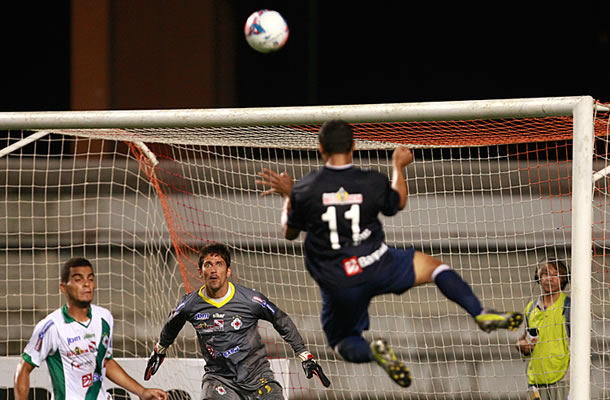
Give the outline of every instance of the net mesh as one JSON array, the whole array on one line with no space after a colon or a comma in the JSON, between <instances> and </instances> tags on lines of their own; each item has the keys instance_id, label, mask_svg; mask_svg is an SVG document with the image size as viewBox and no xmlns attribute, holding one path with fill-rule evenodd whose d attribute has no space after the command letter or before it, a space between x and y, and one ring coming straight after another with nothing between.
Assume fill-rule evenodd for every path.
<instances>
[{"instance_id":1,"label":"net mesh","mask_svg":"<svg viewBox=\"0 0 610 400\"><path fill-rule=\"evenodd\" d=\"M376 364L350 364L338 359L326 346L319 319L321 304L318 288L304 268L301 237L292 243L281 238L279 196L260 196L264 189L254 182L262 168L288 172L296 180L323 164L317 152L317 125L292 126L153 129L87 129L53 130L51 135L0 160L1 197L0 240L4 265L0 287L0 355L20 355L35 323L64 302L58 290L59 266L69 257L83 255L95 263L97 281L96 303L110 309L115 317L114 349L116 357L147 358L167 315L181 296L201 286L196 269L197 249L206 242L224 242L234 250L233 272L236 282L260 290L291 315L309 347L323 365L334 385L328 390L305 378L291 351L269 324L262 322L259 328L272 360L289 360L274 367L290 398L356 399L374 398L503 399L524 397L527 384L525 365L514 346L521 332L482 333L464 311L446 299L434 285L417 287L400 296L377 297L370 306L371 326L365 338L385 337L414 374L414 384L407 390L397 387ZM541 293L532 273L541 258L553 256L570 262L572 118L553 118L354 124L357 150L354 163L390 175L391 150L401 143L415 148L415 162L407 168L409 195L406 209L393 218L383 218L389 245L401 248L412 246L444 261L458 271L488 308L522 311L529 300ZM608 177L597 179L594 190L593 260L592 397L601 399L610 396L608 297ZM596 116L594 170L608 168L608 116ZM199 353L193 328L185 326L169 354L174 359L196 359ZM182 371L160 368L171 389L185 389L188 385ZM32 133L23 131L9 134L6 145ZM145 143L155 156L157 165L137 143Z\"/></svg>"}]
</instances>

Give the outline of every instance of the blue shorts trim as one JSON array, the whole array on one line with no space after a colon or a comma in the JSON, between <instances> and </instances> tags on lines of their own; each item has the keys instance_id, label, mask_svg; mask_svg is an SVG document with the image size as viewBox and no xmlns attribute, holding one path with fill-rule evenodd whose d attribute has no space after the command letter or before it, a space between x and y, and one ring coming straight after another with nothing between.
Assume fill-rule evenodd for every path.
<instances>
[{"instance_id":1,"label":"blue shorts trim","mask_svg":"<svg viewBox=\"0 0 610 400\"><path fill-rule=\"evenodd\" d=\"M415 247L403 250L390 247L388 251L392 258L383 264L367 267L363 273L368 274L366 283L351 287L330 291L321 290L322 304L321 321L329 346L333 348L343 339L350 336L361 336L362 332L369 329L370 323L368 309L371 300L376 296L389 293L401 294L413 287L415 280L415 275L413 267L413 259L415 252Z\"/></svg>"}]
</instances>

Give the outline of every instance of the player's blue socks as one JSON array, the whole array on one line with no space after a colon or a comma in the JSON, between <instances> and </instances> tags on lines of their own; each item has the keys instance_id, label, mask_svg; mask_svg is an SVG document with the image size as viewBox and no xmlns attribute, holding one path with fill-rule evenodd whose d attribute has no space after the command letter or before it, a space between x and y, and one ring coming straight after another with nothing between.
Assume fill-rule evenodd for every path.
<instances>
[{"instance_id":1,"label":"player's blue socks","mask_svg":"<svg viewBox=\"0 0 610 400\"><path fill-rule=\"evenodd\" d=\"M369 344L362 336L351 336L345 338L335 346L335 351L346 361L354 363L367 363L374 360L374 356Z\"/></svg>"},{"instance_id":2,"label":"player's blue socks","mask_svg":"<svg viewBox=\"0 0 610 400\"><path fill-rule=\"evenodd\" d=\"M443 294L450 300L458 304L468 312L471 316L475 317L481 313L483 309L479 300L475 295L469 285L453 270L447 265L444 264L437 267L432 276L436 284Z\"/></svg>"}]
</instances>

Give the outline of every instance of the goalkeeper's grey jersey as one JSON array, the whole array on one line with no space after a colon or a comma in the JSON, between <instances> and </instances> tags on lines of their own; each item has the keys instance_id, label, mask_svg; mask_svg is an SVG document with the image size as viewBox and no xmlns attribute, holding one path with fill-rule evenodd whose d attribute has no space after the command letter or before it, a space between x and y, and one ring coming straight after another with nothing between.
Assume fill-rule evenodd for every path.
<instances>
[{"instance_id":1,"label":"goalkeeper's grey jersey","mask_svg":"<svg viewBox=\"0 0 610 400\"><path fill-rule=\"evenodd\" d=\"M218 302L211 298L206 297L204 287L184 296L169 316L162 330L159 343L166 347L172 344L177 335L188 320L196 330L203 357L206 361L205 373L226 380L247 390L255 390L261 385L257 381L260 377L273 378L264 345L257 330L258 320L262 319L271 322L280 335L291 346L297 355L306 350L303 340L289 316L276 306L258 291L235 284L229 283L229 291L224 301Z\"/></svg>"}]
</instances>

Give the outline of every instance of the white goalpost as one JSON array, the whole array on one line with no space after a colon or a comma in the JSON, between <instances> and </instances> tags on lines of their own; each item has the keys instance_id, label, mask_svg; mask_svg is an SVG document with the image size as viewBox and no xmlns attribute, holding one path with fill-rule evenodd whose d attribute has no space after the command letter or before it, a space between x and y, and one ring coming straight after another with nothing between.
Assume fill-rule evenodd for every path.
<instances>
[{"instance_id":1,"label":"white goalpost","mask_svg":"<svg viewBox=\"0 0 610 400\"><path fill-rule=\"evenodd\" d=\"M520 399L527 393L527 366L514 346L521 332L482 333L463 310L444 298L433 285L415 288L401 296L383 296L370 304L371 326L365 338L385 336L415 377L409 389L398 388L376 364L350 364L338 359L326 345L319 319L321 296L303 263L302 237L291 243L280 237L280 197L261 197L255 174L266 167L287 172L296 180L323 164L317 151L317 130L324 121L341 118L354 125L356 142L355 164L389 174L391 151L401 143L414 149L415 161L406 171L409 193L407 208L394 217L382 219L389 244L398 247L413 246L448 263L469 282L486 307L523 312L527 302L541 294L533 273L541 257L557 257L570 265L571 326L569 379L571 400L601 399L610 397L610 239L606 225L610 218L610 108L587 96L572 97L332 106L187 110L0 112L0 259L3 265L0 283L0 390L10 391L15 366L36 322L64 303L58 289L60 265L71 256L85 256L93 262L98 279L95 303L110 309L115 317L114 352L127 371L141 383L146 361L169 311L183 294L199 288L196 267L197 248L209 242L226 242L233 252L235 281L262 291L290 315L333 383L329 389L305 378L293 353L268 323L258 328L268 348L273 369L289 399ZM161 369L148 384L171 391L173 399L197 399L203 366L193 328L185 326ZM52 390L43 368L34 375L32 386ZM116 388L116 399L128 396Z\"/></svg>"}]
</instances>

